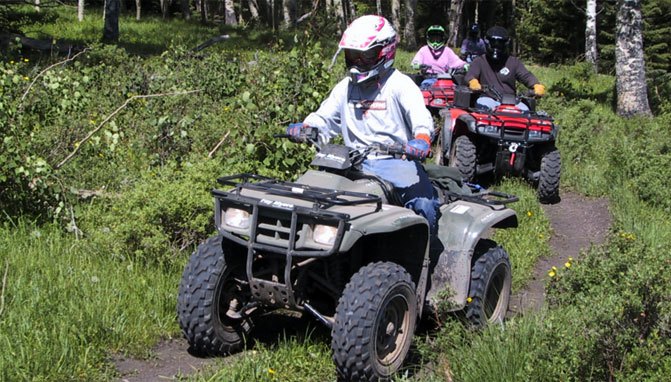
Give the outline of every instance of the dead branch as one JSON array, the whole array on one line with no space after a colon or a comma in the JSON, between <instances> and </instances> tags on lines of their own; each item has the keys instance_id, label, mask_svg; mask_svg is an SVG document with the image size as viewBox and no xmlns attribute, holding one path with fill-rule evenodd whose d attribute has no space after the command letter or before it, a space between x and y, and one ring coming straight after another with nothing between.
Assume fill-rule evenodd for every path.
<instances>
[{"instance_id":1,"label":"dead branch","mask_svg":"<svg viewBox=\"0 0 671 382\"><path fill-rule=\"evenodd\" d=\"M111 119L128 105L132 101L136 99L142 99L169 96L183 95L195 93L201 91L197 89L198 90L191 90L187 91L163 93L143 95L136 95L129 98L113 112L106 117L96 128L91 131L80 141L76 143L74 150L59 163L54 169L58 169L66 163L78 152L80 147L96 133Z\"/></svg>"},{"instance_id":2,"label":"dead branch","mask_svg":"<svg viewBox=\"0 0 671 382\"><path fill-rule=\"evenodd\" d=\"M2 288L0 292L0 316L2 316L4 310L5 300L5 294L7 278L9 266L8 260L6 260L5 263L5 269L2 281Z\"/></svg>"},{"instance_id":3,"label":"dead branch","mask_svg":"<svg viewBox=\"0 0 671 382\"><path fill-rule=\"evenodd\" d=\"M19 109L21 109L22 104L21 104L37 80L46 72L52 68L56 66L64 64L75 59L75 58L88 50L86 47L85 49L77 53L73 56L64 60L53 64L44 69L37 75L35 77L31 82L26 90L22 96L20 100Z\"/></svg>"},{"instance_id":4,"label":"dead branch","mask_svg":"<svg viewBox=\"0 0 671 382\"><path fill-rule=\"evenodd\" d=\"M226 140L230 133L230 130L229 130L211 151L209 152L208 157L208 158L212 158L213 155L224 142Z\"/></svg>"}]
</instances>

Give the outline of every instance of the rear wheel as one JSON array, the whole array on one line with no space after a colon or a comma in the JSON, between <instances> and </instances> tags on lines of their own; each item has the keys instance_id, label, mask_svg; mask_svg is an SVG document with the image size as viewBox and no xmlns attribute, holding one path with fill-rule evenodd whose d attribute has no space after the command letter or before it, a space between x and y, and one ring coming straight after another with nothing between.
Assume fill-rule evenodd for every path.
<instances>
[{"instance_id":1,"label":"rear wheel","mask_svg":"<svg viewBox=\"0 0 671 382\"><path fill-rule=\"evenodd\" d=\"M509 256L503 248L487 241L488 246L481 255L477 258L472 266L469 293L469 300L466 306L465 313L467 320L476 327L482 327L488 324L503 322L507 311L511 292L511 268Z\"/></svg>"},{"instance_id":2,"label":"rear wheel","mask_svg":"<svg viewBox=\"0 0 671 382\"><path fill-rule=\"evenodd\" d=\"M244 344L245 337L251 329L252 323L250 318L241 314L240 310L251 294L234 279L242 273L242 264L226 264L222 243L222 236L218 235L207 240L199 246L192 255L183 273L178 294L177 312L180 326L187 340L195 352L208 355L226 355L241 350Z\"/></svg>"},{"instance_id":3,"label":"rear wheel","mask_svg":"<svg viewBox=\"0 0 671 382\"><path fill-rule=\"evenodd\" d=\"M544 154L541 160L540 170L540 174L538 182L538 188L537 190L540 203L548 204L559 202L559 189L561 165L561 160L559 151L555 148Z\"/></svg>"},{"instance_id":4,"label":"rear wheel","mask_svg":"<svg viewBox=\"0 0 671 382\"><path fill-rule=\"evenodd\" d=\"M452 146L450 157L450 166L456 167L459 171L462 177L463 181L470 182L474 180L476 169L476 147L467 135L464 135L457 137Z\"/></svg>"},{"instance_id":5,"label":"rear wheel","mask_svg":"<svg viewBox=\"0 0 671 382\"><path fill-rule=\"evenodd\" d=\"M388 262L371 263L362 268L350 279L337 306L332 333L332 343L333 357L340 380L374 381L382 379L387 380L400 369L409 351L415 328L417 316L417 304L414 283L405 269L399 265Z\"/></svg>"}]
</instances>

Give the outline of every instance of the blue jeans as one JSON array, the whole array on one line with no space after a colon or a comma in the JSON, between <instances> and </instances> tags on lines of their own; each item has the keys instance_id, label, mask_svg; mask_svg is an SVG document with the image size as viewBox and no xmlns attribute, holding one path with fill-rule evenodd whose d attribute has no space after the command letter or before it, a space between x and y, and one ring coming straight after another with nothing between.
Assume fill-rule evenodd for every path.
<instances>
[{"instance_id":1,"label":"blue jeans","mask_svg":"<svg viewBox=\"0 0 671 382\"><path fill-rule=\"evenodd\" d=\"M397 194L405 207L411 209L416 213L424 217L428 221L431 237L437 234L437 226L439 202L432 184L426 172L419 162L399 159L380 159L378 160L365 160L363 163L363 172L375 175L393 184L394 190Z\"/></svg>"},{"instance_id":2,"label":"blue jeans","mask_svg":"<svg viewBox=\"0 0 671 382\"><path fill-rule=\"evenodd\" d=\"M437 78L427 78L422 81L419 88L423 90L431 88L433 85L437 80Z\"/></svg>"},{"instance_id":3,"label":"blue jeans","mask_svg":"<svg viewBox=\"0 0 671 382\"><path fill-rule=\"evenodd\" d=\"M485 108L492 110L501 104L500 102L490 97L483 96L476 99L476 104L478 107ZM525 111L529 110L528 106L522 102L518 102L516 105L520 110Z\"/></svg>"}]
</instances>

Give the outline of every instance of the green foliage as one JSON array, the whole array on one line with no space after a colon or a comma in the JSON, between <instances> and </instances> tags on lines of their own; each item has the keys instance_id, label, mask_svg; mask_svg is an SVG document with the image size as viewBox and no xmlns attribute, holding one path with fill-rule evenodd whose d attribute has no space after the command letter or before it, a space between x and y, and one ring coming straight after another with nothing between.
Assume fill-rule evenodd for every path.
<instances>
[{"instance_id":1,"label":"green foliage","mask_svg":"<svg viewBox=\"0 0 671 382\"><path fill-rule=\"evenodd\" d=\"M278 345L271 347L259 346L244 356L214 372L210 372L190 379L194 381L229 381L233 382L242 381L318 381L335 380L335 369L331 360L330 349L325 342L312 340L308 332L307 338L288 337L278 334Z\"/></svg>"},{"instance_id":2,"label":"green foliage","mask_svg":"<svg viewBox=\"0 0 671 382\"><path fill-rule=\"evenodd\" d=\"M520 56L532 58L534 61L545 64L554 63L564 63L572 61L578 56L584 53L584 28L576 28L575 25L585 25L584 12L577 11L574 4L567 2L559 2L548 0L524 0L517 5L518 15L518 20L515 31L516 40L520 47ZM551 23L545 22L552 19Z\"/></svg>"},{"instance_id":3,"label":"green foliage","mask_svg":"<svg viewBox=\"0 0 671 382\"><path fill-rule=\"evenodd\" d=\"M66 236L59 227L51 225L39 227L19 221L16 226L5 224L0 227L0 273L3 277L0 311L0 381L32 380L53 381L110 381L115 372L107 362L110 353L119 352L147 357L149 348L160 336L179 332L174 319L175 283L180 271L175 267L146 267L129 260L113 259L92 242Z\"/></svg>"}]
</instances>

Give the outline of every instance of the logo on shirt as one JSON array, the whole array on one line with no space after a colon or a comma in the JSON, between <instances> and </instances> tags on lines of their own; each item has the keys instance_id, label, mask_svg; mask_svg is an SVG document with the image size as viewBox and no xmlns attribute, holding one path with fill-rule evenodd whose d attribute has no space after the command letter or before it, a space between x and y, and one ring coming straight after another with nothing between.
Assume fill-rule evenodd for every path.
<instances>
[{"instance_id":1,"label":"logo on shirt","mask_svg":"<svg viewBox=\"0 0 671 382\"><path fill-rule=\"evenodd\" d=\"M499 72L501 74L505 76L506 76L511 73L510 72L510 71L507 67L503 67Z\"/></svg>"},{"instance_id":2,"label":"logo on shirt","mask_svg":"<svg viewBox=\"0 0 671 382\"><path fill-rule=\"evenodd\" d=\"M386 101L382 100L352 100L351 102L355 109L366 111L373 110L385 110L387 109L386 105Z\"/></svg>"}]
</instances>

